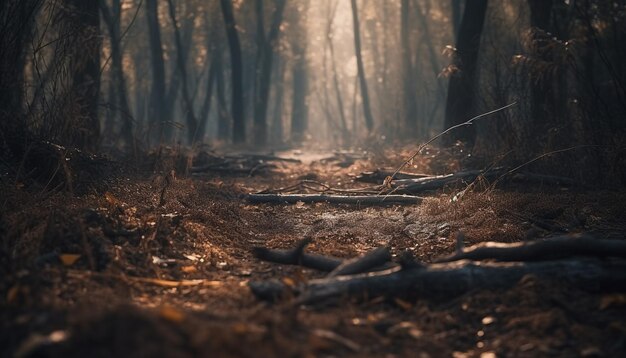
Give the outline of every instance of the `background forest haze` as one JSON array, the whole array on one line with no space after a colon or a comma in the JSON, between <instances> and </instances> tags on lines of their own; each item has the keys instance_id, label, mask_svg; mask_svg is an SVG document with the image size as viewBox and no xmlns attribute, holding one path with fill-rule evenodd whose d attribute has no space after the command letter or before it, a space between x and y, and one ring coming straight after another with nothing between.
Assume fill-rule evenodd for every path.
<instances>
[{"instance_id":1,"label":"background forest haze","mask_svg":"<svg viewBox=\"0 0 626 358\"><path fill-rule=\"evenodd\" d=\"M514 102L516 106L446 134L441 144L486 158L520 164L546 152L566 150L541 162L548 170L556 166L582 181L615 185L626 183L624 130L626 126L626 2L602 0L467 0L434 1L430 0L99 0L5 0L0 6L0 111L5 159L14 163L23 159L32 143L42 140L91 152L137 157L159 146L235 145L269 149L305 146L343 147L397 143L418 144L449 127Z\"/></svg>"}]
</instances>

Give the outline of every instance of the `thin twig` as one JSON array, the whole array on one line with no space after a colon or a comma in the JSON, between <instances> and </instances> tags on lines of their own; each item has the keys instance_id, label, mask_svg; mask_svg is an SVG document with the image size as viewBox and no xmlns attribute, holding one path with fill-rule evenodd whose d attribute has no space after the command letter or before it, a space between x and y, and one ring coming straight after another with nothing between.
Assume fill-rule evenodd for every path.
<instances>
[{"instance_id":1,"label":"thin twig","mask_svg":"<svg viewBox=\"0 0 626 358\"><path fill-rule=\"evenodd\" d=\"M517 102L512 103L507 105L499 108L476 116L463 123L452 126L440 133L436 135L424 143L420 145L413 155L403 162L403 164L398 168L397 168L391 176L386 178L384 183L390 183L400 171L408 164L428 145L437 139L448 133L453 130L461 127L466 126L472 125L474 121L478 119L498 112L513 106L517 104Z\"/></svg>"}]
</instances>

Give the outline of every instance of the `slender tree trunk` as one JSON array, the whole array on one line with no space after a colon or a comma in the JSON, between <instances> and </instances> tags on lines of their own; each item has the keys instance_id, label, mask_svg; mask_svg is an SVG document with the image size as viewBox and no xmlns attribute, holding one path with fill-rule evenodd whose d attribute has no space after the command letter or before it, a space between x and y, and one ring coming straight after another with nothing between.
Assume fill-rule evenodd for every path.
<instances>
[{"instance_id":1,"label":"slender tree trunk","mask_svg":"<svg viewBox=\"0 0 626 358\"><path fill-rule=\"evenodd\" d=\"M488 0L469 0L465 6L463 17L461 21L456 47L457 51L454 62L459 71L450 77L446 106L444 125L447 128L464 122L474 115L476 71L480 42ZM451 132L443 138L445 145L452 145L458 140L465 142L470 148L474 145L476 131L474 126L465 126Z\"/></svg>"},{"instance_id":2,"label":"slender tree trunk","mask_svg":"<svg viewBox=\"0 0 626 358\"><path fill-rule=\"evenodd\" d=\"M66 138L67 142L88 151L96 152L99 146L101 129L98 114L98 110L100 87L100 50L101 46L99 5L97 1L67 0L65 9L68 25L72 30L74 34L70 59L70 66L74 70L72 80L71 99L75 101L78 109L79 125L81 129L81 133L71 134L72 138Z\"/></svg>"},{"instance_id":3,"label":"slender tree trunk","mask_svg":"<svg viewBox=\"0 0 626 358\"><path fill-rule=\"evenodd\" d=\"M416 138L418 129L417 110L417 101L415 87L415 82L410 39L410 0L402 0L400 10L401 20L400 33L402 50L401 58L402 62L403 84L403 100L404 118L403 133L405 138Z\"/></svg>"},{"instance_id":4,"label":"slender tree trunk","mask_svg":"<svg viewBox=\"0 0 626 358\"><path fill-rule=\"evenodd\" d=\"M326 32L326 42L329 50L333 80L333 88L334 88L337 105L337 109L339 113L340 122L342 133L342 140L344 145L347 145L350 141L350 136L348 130L341 88L340 87L339 77L337 69L336 59L333 40L333 27L335 15L339 0L337 0L332 7L328 17L328 22Z\"/></svg>"},{"instance_id":5,"label":"slender tree trunk","mask_svg":"<svg viewBox=\"0 0 626 358\"><path fill-rule=\"evenodd\" d=\"M123 68L123 55L120 41L121 41L120 25L121 15L121 4L120 0L113 0L112 7L110 10L104 1L99 1L102 15L110 36L111 50L111 69L113 73L113 80L120 116L122 120L121 136L129 147L134 154L135 152L135 142L133 132L133 119L131 110L128 101L126 81Z\"/></svg>"},{"instance_id":6,"label":"slender tree trunk","mask_svg":"<svg viewBox=\"0 0 626 358\"><path fill-rule=\"evenodd\" d=\"M232 119L230 114L228 111L225 93L224 72L222 54L220 50L215 57L215 65L217 77L216 79L218 114L218 139L225 141L227 141L230 135Z\"/></svg>"},{"instance_id":7,"label":"slender tree trunk","mask_svg":"<svg viewBox=\"0 0 626 358\"><path fill-rule=\"evenodd\" d=\"M275 80L275 86L273 111L272 130L271 141L276 144L282 144L284 133L282 115L283 117L283 109L284 87L283 80L284 82L285 67L284 62L279 53L277 53L276 63Z\"/></svg>"},{"instance_id":8,"label":"slender tree trunk","mask_svg":"<svg viewBox=\"0 0 626 358\"><path fill-rule=\"evenodd\" d=\"M147 141L148 138L144 138L145 133L144 129L150 125L146 121L146 112L149 102L149 98L146 98L145 93L148 92L148 87L146 84L146 71L143 67L144 54L134 53L133 56L134 74L135 78L133 98L134 96L134 102L136 125L136 129L137 137Z\"/></svg>"},{"instance_id":9,"label":"slender tree trunk","mask_svg":"<svg viewBox=\"0 0 626 358\"><path fill-rule=\"evenodd\" d=\"M152 85L149 110L148 116L152 122L151 127L157 126L157 140L164 140L169 141L172 135L171 126L167 125L166 121L168 121L167 115L166 96L165 71L158 12L157 0L146 0L146 10L148 29L150 50L152 74ZM151 128L151 132L155 129Z\"/></svg>"},{"instance_id":10,"label":"slender tree trunk","mask_svg":"<svg viewBox=\"0 0 626 358\"><path fill-rule=\"evenodd\" d=\"M429 128L435 118L434 114L441 101L445 100L446 90L441 80L438 75L441 70L441 66L439 62L437 52L433 44L428 19L422 10L422 8L419 0L414 0L413 2L418 19L417 23L421 25L423 33L421 37L425 43L428 52L428 56L433 72L436 77L436 82L438 90L438 96L432 110L432 113L428 116L429 120L426 124L426 128Z\"/></svg>"},{"instance_id":11,"label":"slender tree trunk","mask_svg":"<svg viewBox=\"0 0 626 358\"><path fill-rule=\"evenodd\" d=\"M456 41L459 30L461 19L462 4L462 0L451 0L451 19L452 25L453 35ZM468 0L471 1L473 0Z\"/></svg>"},{"instance_id":12,"label":"slender tree trunk","mask_svg":"<svg viewBox=\"0 0 626 358\"><path fill-rule=\"evenodd\" d=\"M211 110L211 104L213 97L213 90L215 85L217 74L216 58L220 57L222 55L213 49L213 52L210 65L209 66L208 76L206 86L206 92L202 107L201 107L200 111L198 128L197 139L203 140L205 136L207 123L208 123Z\"/></svg>"},{"instance_id":13,"label":"slender tree trunk","mask_svg":"<svg viewBox=\"0 0 626 358\"><path fill-rule=\"evenodd\" d=\"M555 115L554 110L554 99L552 90L550 89L552 82L547 74L545 77L538 80L534 79L530 79L531 105L531 114L533 125L533 131L532 136L538 133L544 133L547 131L551 117ZM530 9L530 19L531 31L533 39L539 36L538 31L552 32L553 30L550 24L553 5L553 0L528 0L528 4ZM544 61L551 61L550 55L549 51L545 51L539 46L532 46L532 56Z\"/></svg>"},{"instance_id":14,"label":"slender tree trunk","mask_svg":"<svg viewBox=\"0 0 626 358\"><path fill-rule=\"evenodd\" d=\"M24 109L24 69L26 61L26 49L32 36L32 29L35 23L35 18L41 7L43 0L2 0L0 6L0 145L3 149L0 155L3 160L23 160L31 139L30 132L26 125L26 118L27 114Z\"/></svg>"},{"instance_id":15,"label":"slender tree trunk","mask_svg":"<svg viewBox=\"0 0 626 358\"><path fill-rule=\"evenodd\" d=\"M182 85L182 91L187 128L187 138L189 144L193 145L198 135L198 121L196 117L193 101L189 93L188 79L187 74L187 62L185 52L183 48L182 38L179 29L178 22L176 18L176 10L172 0L168 0L169 15L173 25L175 44L177 51L177 66L180 74Z\"/></svg>"},{"instance_id":16,"label":"slender tree trunk","mask_svg":"<svg viewBox=\"0 0 626 358\"><path fill-rule=\"evenodd\" d=\"M356 0L351 0L352 15L353 21L354 40L355 46L355 53L357 61L358 74L360 85L363 109L366 127L369 133L373 131L374 121L371 109L367 84L362 57L359 20Z\"/></svg>"},{"instance_id":17,"label":"slender tree trunk","mask_svg":"<svg viewBox=\"0 0 626 358\"><path fill-rule=\"evenodd\" d=\"M232 0L220 0L221 7L226 29L229 44L231 59L232 91L232 109L231 113L233 118L233 142L237 144L245 142L246 137L245 132L243 86L243 71L241 49L233 11Z\"/></svg>"},{"instance_id":18,"label":"slender tree trunk","mask_svg":"<svg viewBox=\"0 0 626 358\"><path fill-rule=\"evenodd\" d=\"M256 83L256 89L254 111L254 143L258 146L264 146L267 141L267 111L271 78L272 63L276 45L280 31L286 0L276 0L276 7L273 13L271 27L266 38L264 33L263 18L263 0L257 0L257 20L259 25L257 29L259 52L257 59L257 71L258 79Z\"/></svg>"},{"instance_id":19,"label":"slender tree trunk","mask_svg":"<svg viewBox=\"0 0 626 358\"><path fill-rule=\"evenodd\" d=\"M293 77L293 97L291 119L291 136L293 141L297 143L302 142L303 138L308 126L308 107L306 101L308 90L308 74L305 47L302 45L296 45L297 48L294 48L294 54L296 58L292 71Z\"/></svg>"}]
</instances>

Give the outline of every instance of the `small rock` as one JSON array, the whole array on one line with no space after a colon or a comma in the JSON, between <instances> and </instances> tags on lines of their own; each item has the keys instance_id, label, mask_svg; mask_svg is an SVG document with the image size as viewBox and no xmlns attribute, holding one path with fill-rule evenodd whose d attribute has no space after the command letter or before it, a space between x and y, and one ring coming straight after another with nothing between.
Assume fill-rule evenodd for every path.
<instances>
[{"instance_id":1,"label":"small rock","mask_svg":"<svg viewBox=\"0 0 626 358\"><path fill-rule=\"evenodd\" d=\"M446 223L442 224L437 227L437 233L442 236L447 236L450 232L451 229L450 224Z\"/></svg>"},{"instance_id":2,"label":"small rock","mask_svg":"<svg viewBox=\"0 0 626 358\"><path fill-rule=\"evenodd\" d=\"M422 227L418 224L409 224L403 229L403 233L410 237L411 238L417 238L417 237L421 232L422 234Z\"/></svg>"}]
</instances>

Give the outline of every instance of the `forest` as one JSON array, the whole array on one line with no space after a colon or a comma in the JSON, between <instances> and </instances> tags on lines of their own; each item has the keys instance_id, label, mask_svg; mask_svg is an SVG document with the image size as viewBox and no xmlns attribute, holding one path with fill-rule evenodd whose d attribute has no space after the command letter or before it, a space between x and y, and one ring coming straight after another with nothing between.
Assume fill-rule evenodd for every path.
<instances>
[{"instance_id":1,"label":"forest","mask_svg":"<svg viewBox=\"0 0 626 358\"><path fill-rule=\"evenodd\" d=\"M303 357L626 357L626 0L1 0L0 9L0 357L134 356Z\"/></svg>"}]
</instances>

